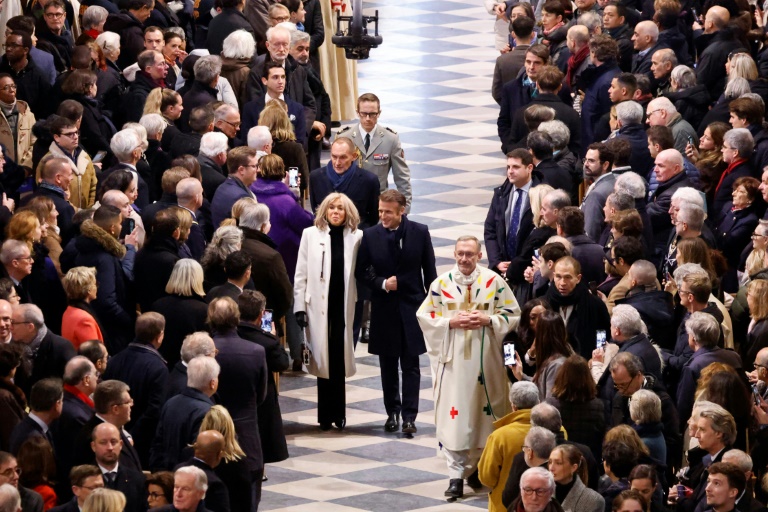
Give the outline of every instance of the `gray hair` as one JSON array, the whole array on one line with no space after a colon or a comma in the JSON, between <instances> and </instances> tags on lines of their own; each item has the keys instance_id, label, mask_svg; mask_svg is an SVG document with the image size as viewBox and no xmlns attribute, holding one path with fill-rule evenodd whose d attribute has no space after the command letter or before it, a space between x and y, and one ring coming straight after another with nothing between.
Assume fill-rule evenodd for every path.
<instances>
[{"instance_id":1,"label":"gray hair","mask_svg":"<svg viewBox=\"0 0 768 512\"><path fill-rule=\"evenodd\" d=\"M732 448L724 453L722 457L722 462L727 462L735 465L745 473L752 471L753 467L753 461L750 455L739 449Z\"/></svg>"},{"instance_id":2,"label":"gray hair","mask_svg":"<svg viewBox=\"0 0 768 512\"><path fill-rule=\"evenodd\" d=\"M534 467L526 470L520 477L520 486L521 492L524 488L526 480L531 477L539 477L545 479L547 482L547 487L550 492L550 497L555 493L555 483L553 473L542 467Z\"/></svg>"},{"instance_id":3,"label":"gray hair","mask_svg":"<svg viewBox=\"0 0 768 512\"><path fill-rule=\"evenodd\" d=\"M238 250L242 247L243 233L237 226L220 226L214 233L212 240L206 248L202 262L205 266L206 261L218 261L223 262L227 256L233 252Z\"/></svg>"},{"instance_id":4,"label":"gray hair","mask_svg":"<svg viewBox=\"0 0 768 512\"><path fill-rule=\"evenodd\" d=\"M196 80L206 84L210 84L220 75L222 66L221 57L214 55L206 55L196 61L193 68L195 79Z\"/></svg>"},{"instance_id":5,"label":"gray hair","mask_svg":"<svg viewBox=\"0 0 768 512\"><path fill-rule=\"evenodd\" d=\"M531 425L542 427L556 434L562 429L562 420L560 412L555 407L548 403L544 402L534 406L531 410Z\"/></svg>"},{"instance_id":6,"label":"gray hair","mask_svg":"<svg viewBox=\"0 0 768 512\"><path fill-rule=\"evenodd\" d=\"M228 138L223 132L210 132L203 134L201 139L199 153L209 158L214 158L222 153L227 153L228 149Z\"/></svg>"},{"instance_id":7,"label":"gray hair","mask_svg":"<svg viewBox=\"0 0 768 512\"><path fill-rule=\"evenodd\" d=\"M212 380L217 379L220 373L220 366L216 361L214 357L202 356L193 357L188 363L187 374L187 383L188 387L203 391L208 388L209 384Z\"/></svg>"},{"instance_id":8,"label":"gray hair","mask_svg":"<svg viewBox=\"0 0 768 512\"><path fill-rule=\"evenodd\" d=\"M524 439L525 445L532 450L535 456L542 459L548 459L552 451L556 445L556 437L554 433L542 427L535 426L530 428Z\"/></svg>"},{"instance_id":9,"label":"gray hair","mask_svg":"<svg viewBox=\"0 0 768 512\"><path fill-rule=\"evenodd\" d=\"M22 241L13 239L9 239L2 243L0 250L0 262L6 266L10 266L13 260L19 259L30 253L28 245Z\"/></svg>"},{"instance_id":10,"label":"gray hair","mask_svg":"<svg viewBox=\"0 0 768 512\"><path fill-rule=\"evenodd\" d=\"M683 202L679 207L679 211L677 214L677 220L688 224L688 228L693 231L701 231L706 216L703 209L699 206L695 204L687 202Z\"/></svg>"},{"instance_id":11,"label":"gray hair","mask_svg":"<svg viewBox=\"0 0 768 512\"><path fill-rule=\"evenodd\" d=\"M292 31L288 28L282 25L282 23L270 28L266 32L266 38L267 42L271 42L273 36L277 34L278 32L282 32L287 35L290 41Z\"/></svg>"},{"instance_id":12,"label":"gray hair","mask_svg":"<svg viewBox=\"0 0 768 512\"><path fill-rule=\"evenodd\" d=\"M561 121L557 120L543 122L538 126L538 130L549 134L552 140L553 144L555 150L562 150L569 144L571 135L568 126Z\"/></svg>"},{"instance_id":13,"label":"gray hair","mask_svg":"<svg viewBox=\"0 0 768 512\"><path fill-rule=\"evenodd\" d=\"M272 136L269 130L266 126L255 126L248 131L247 138L247 145L252 148L259 149L267 144L272 142Z\"/></svg>"},{"instance_id":14,"label":"gray hair","mask_svg":"<svg viewBox=\"0 0 768 512\"><path fill-rule=\"evenodd\" d=\"M616 371L619 366L623 366L631 378L634 378L638 375L644 373L644 367L642 361L635 355L629 352L619 352L614 356L609 365L609 371L613 372Z\"/></svg>"},{"instance_id":15,"label":"gray hair","mask_svg":"<svg viewBox=\"0 0 768 512\"><path fill-rule=\"evenodd\" d=\"M626 126L632 124L641 124L643 117L643 107L638 103L634 101L624 101L616 104L616 113L618 121L621 122L622 126Z\"/></svg>"},{"instance_id":16,"label":"gray hair","mask_svg":"<svg viewBox=\"0 0 768 512\"><path fill-rule=\"evenodd\" d=\"M662 411L660 399L657 394L649 390L641 389L633 393L629 402L630 418L637 424L657 423L661 421Z\"/></svg>"},{"instance_id":17,"label":"gray hair","mask_svg":"<svg viewBox=\"0 0 768 512\"><path fill-rule=\"evenodd\" d=\"M229 34L223 41L221 55L226 58L237 59L249 59L253 57L256 47L255 41L253 35L246 30L240 29Z\"/></svg>"},{"instance_id":18,"label":"gray hair","mask_svg":"<svg viewBox=\"0 0 768 512\"><path fill-rule=\"evenodd\" d=\"M753 153L754 147L754 139L750 131L745 128L734 128L726 132L723 137L723 142L728 144L732 148L738 150L739 153L739 157L749 159Z\"/></svg>"},{"instance_id":19,"label":"gray hair","mask_svg":"<svg viewBox=\"0 0 768 512\"><path fill-rule=\"evenodd\" d=\"M195 197L198 192L202 191L201 181L196 178L188 177L190 178L185 178L179 181L176 186L176 195L179 203L186 203Z\"/></svg>"},{"instance_id":20,"label":"gray hair","mask_svg":"<svg viewBox=\"0 0 768 512\"><path fill-rule=\"evenodd\" d=\"M677 83L678 90L688 89L697 85L697 78L694 70L688 66L682 65L676 65L671 72L671 79Z\"/></svg>"},{"instance_id":21,"label":"gray hair","mask_svg":"<svg viewBox=\"0 0 768 512\"><path fill-rule=\"evenodd\" d=\"M631 337L644 332L644 324L638 311L633 307L629 305L616 305L613 309L611 316L611 327L621 330L622 334L628 337Z\"/></svg>"},{"instance_id":22,"label":"gray hair","mask_svg":"<svg viewBox=\"0 0 768 512\"><path fill-rule=\"evenodd\" d=\"M679 200L688 203L696 205L703 209L704 205L704 199L701 193L696 189L692 187L682 187L677 189L672 196L671 201L674 202Z\"/></svg>"},{"instance_id":23,"label":"gray hair","mask_svg":"<svg viewBox=\"0 0 768 512\"><path fill-rule=\"evenodd\" d=\"M117 132L112 138L110 142L110 148L117 159L121 162L131 159L131 155L136 148L140 147L142 142L138 133L132 129L124 129Z\"/></svg>"},{"instance_id":24,"label":"gray hair","mask_svg":"<svg viewBox=\"0 0 768 512\"><path fill-rule=\"evenodd\" d=\"M87 8L83 14L81 23L83 30L86 30L98 27L102 23L106 20L109 13L105 8L96 5L92 5Z\"/></svg>"},{"instance_id":25,"label":"gray hair","mask_svg":"<svg viewBox=\"0 0 768 512\"><path fill-rule=\"evenodd\" d=\"M646 182L640 175L632 171L628 171L619 175L616 179L614 186L614 191L617 193L625 193L631 196L635 199L640 199L645 197L646 191Z\"/></svg>"},{"instance_id":26,"label":"gray hair","mask_svg":"<svg viewBox=\"0 0 768 512\"><path fill-rule=\"evenodd\" d=\"M539 391L537 385L529 381L520 381L515 383L510 387L509 396L510 402L517 410L530 409L540 403Z\"/></svg>"},{"instance_id":27,"label":"gray hair","mask_svg":"<svg viewBox=\"0 0 768 512\"><path fill-rule=\"evenodd\" d=\"M703 348L712 348L717 346L721 332L721 327L717 320L710 314L699 311L692 314L685 323L685 328L688 335L692 337L697 345Z\"/></svg>"},{"instance_id":28,"label":"gray hair","mask_svg":"<svg viewBox=\"0 0 768 512\"><path fill-rule=\"evenodd\" d=\"M134 131L138 136L143 150L146 150L148 147L148 135L147 131L145 127L139 123L133 122L128 122L123 125L122 129L129 129Z\"/></svg>"},{"instance_id":29,"label":"gray hair","mask_svg":"<svg viewBox=\"0 0 768 512\"><path fill-rule=\"evenodd\" d=\"M549 203L552 208L556 209L560 209L566 207L571 206L571 200L569 194L565 191L561 189L554 189L547 193L544 197Z\"/></svg>"},{"instance_id":30,"label":"gray hair","mask_svg":"<svg viewBox=\"0 0 768 512\"><path fill-rule=\"evenodd\" d=\"M739 97L752 100L758 103L765 108L765 102L764 100L759 94L750 92L748 93L743 94Z\"/></svg>"},{"instance_id":31,"label":"gray hair","mask_svg":"<svg viewBox=\"0 0 768 512\"><path fill-rule=\"evenodd\" d=\"M120 35L114 32L109 31L105 31L98 35L96 39L96 43L101 47L104 52L112 54L120 50Z\"/></svg>"},{"instance_id":32,"label":"gray hair","mask_svg":"<svg viewBox=\"0 0 768 512\"><path fill-rule=\"evenodd\" d=\"M0 486L0 512L16 512L21 509L21 498L18 489L9 483L7 483Z\"/></svg>"},{"instance_id":33,"label":"gray hair","mask_svg":"<svg viewBox=\"0 0 768 512\"><path fill-rule=\"evenodd\" d=\"M182 361L186 363L199 356L203 356L214 357L215 353L215 346L212 338L207 332L199 331L188 335L184 338L180 353Z\"/></svg>"},{"instance_id":34,"label":"gray hair","mask_svg":"<svg viewBox=\"0 0 768 512\"><path fill-rule=\"evenodd\" d=\"M623 211L633 209L635 208L635 198L627 193L621 192L616 192L609 194L605 201L618 211Z\"/></svg>"},{"instance_id":35,"label":"gray hair","mask_svg":"<svg viewBox=\"0 0 768 512\"><path fill-rule=\"evenodd\" d=\"M44 326L44 316L41 310L37 305L29 303L14 305L12 311L17 312L21 315L22 321L32 323L37 330Z\"/></svg>"},{"instance_id":36,"label":"gray hair","mask_svg":"<svg viewBox=\"0 0 768 512\"><path fill-rule=\"evenodd\" d=\"M727 446L732 445L736 438L737 434L735 420L731 413L722 407L711 407L700 411L699 418L705 418L710 420L712 430L722 434L722 443Z\"/></svg>"},{"instance_id":37,"label":"gray hair","mask_svg":"<svg viewBox=\"0 0 768 512\"><path fill-rule=\"evenodd\" d=\"M172 26L165 29L165 34L172 33L178 36L179 36L182 41L186 41L186 34L183 28L181 27L176 26Z\"/></svg>"},{"instance_id":38,"label":"gray hair","mask_svg":"<svg viewBox=\"0 0 768 512\"><path fill-rule=\"evenodd\" d=\"M310 35L306 32L297 30L292 32L291 39L291 47L295 46L300 43L305 42L310 42Z\"/></svg>"},{"instance_id":39,"label":"gray hair","mask_svg":"<svg viewBox=\"0 0 768 512\"><path fill-rule=\"evenodd\" d=\"M662 63L671 63L673 69L677 66L678 60L676 56L674 51L668 48L664 48L656 51L653 55L659 55Z\"/></svg>"},{"instance_id":40,"label":"gray hair","mask_svg":"<svg viewBox=\"0 0 768 512\"><path fill-rule=\"evenodd\" d=\"M748 81L744 78L738 77L729 81L726 86L725 90L724 95L726 99L735 99L740 97L746 94L751 92L751 88Z\"/></svg>"},{"instance_id":41,"label":"gray hair","mask_svg":"<svg viewBox=\"0 0 768 512\"><path fill-rule=\"evenodd\" d=\"M650 286L655 284L657 271L655 265L649 261L645 260L637 260L630 266L629 273L633 280L637 281L638 285L643 286Z\"/></svg>"},{"instance_id":42,"label":"gray hair","mask_svg":"<svg viewBox=\"0 0 768 512\"><path fill-rule=\"evenodd\" d=\"M149 138L160 134L161 136L168 125L164 118L159 114L154 113L150 114L146 114L142 116L139 122L145 129Z\"/></svg>"},{"instance_id":43,"label":"gray hair","mask_svg":"<svg viewBox=\"0 0 768 512\"><path fill-rule=\"evenodd\" d=\"M590 35L594 34L596 28L602 28L602 17L597 13L593 11L588 11L581 14L578 19L578 23L586 27Z\"/></svg>"},{"instance_id":44,"label":"gray hair","mask_svg":"<svg viewBox=\"0 0 768 512\"><path fill-rule=\"evenodd\" d=\"M264 204L258 204L247 206L243 211L240 217L240 226L256 230L260 230L262 226L270 221L270 209Z\"/></svg>"},{"instance_id":45,"label":"gray hair","mask_svg":"<svg viewBox=\"0 0 768 512\"><path fill-rule=\"evenodd\" d=\"M225 103L216 108L214 112L214 121L220 121L225 119L227 115L233 112L239 113L238 109L230 105Z\"/></svg>"},{"instance_id":46,"label":"gray hair","mask_svg":"<svg viewBox=\"0 0 768 512\"><path fill-rule=\"evenodd\" d=\"M204 471L198 467L192 466L186 466L179 468L175 471L174 475L179 474L183 474L195 477L195 486L197 490L205 492L208 488L208 480L206 475Z\"/></svg>"},{"instance_id":47,"label":"gray hair","mask_svg":"<svg viewBox=\"0 0 768 512\"><path fill-rule=\"evenodd\" d=\"M667 97L661 96L663 97L658 97L652 100L651 101L648 106L648 109L653 110L657 109L664 110L668 116L674 115L677 111L677 110L673 103Z\"/></svg>"},{"instance_id":48,"label":"gray hair","mask_svg":"<svg viewBox=\"0 0 768 512\"><path fill-rule=\"evenodd\" d=\"M709 277L709 274L703 268L700 264L696 263L686 263L680 266L673 272L673 277L677 285L678 289L682 288L682 283L684 279L691 275L696 274L700 276L704 276Z\"/></svg>"}]
</instances>

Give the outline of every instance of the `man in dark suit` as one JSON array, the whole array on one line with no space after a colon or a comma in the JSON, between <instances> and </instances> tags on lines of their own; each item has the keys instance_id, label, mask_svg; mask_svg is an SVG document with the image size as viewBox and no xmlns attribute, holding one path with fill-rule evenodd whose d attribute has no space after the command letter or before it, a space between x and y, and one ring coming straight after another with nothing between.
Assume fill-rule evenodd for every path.
<instances>
[{"instance_id":1,"label":"man in dark suit","mask_svg":"<svg viewBox=\"0 0 768 512\"><path fill-rule=\"evenodd\" d=\"M533 157L534 168L540 175L543 183L551 186L552 188L564 190L569 193L574 204L577 198L577 191L570 174L567 170L556 163L553 158L554 144L551 137L545 132L536 130L528 134L526 138L526 146Z\"/></svg>"},{"instance_id":2,"label":"man in dark suit","mask_svg":"<svg viewBox=\"0 0 768 512\"><path fill-rule=\"evenodd\" d=\"M215 194L216 189L225 181L227 173L223 167L226 162L226 157L228 149L228 141L225 135L217 132L208 132L202 136L200 143L200 148L197 158L201 168L202 185L205 197L210 200Z\"/></svg>"},{"instance_id":3,"label":"man in dark suit","mask_svg":"<svg viewBox=\"0 0 768 512\"><path fill-rule=\"evenodd\" d=\"M673 228L669 211L673 195L679 188L691 186L691 181L687 178L684 168L684 162L682 154L675 149L667 149L658 153L655 159L655 167L654 171L659 185L650 198L647 208L654 234L655 261L660 261L664 256L663 252L669 240L670 234Z\"/></svg>"},{"instance_id":4,"label":"man in dark suit","mask_svg":"<svg viewBox=\"0 0 768 512\"><path fill-rule=\"evenodd\" d=\"M62 337L55 334L46 327L42 311L35 304L20 304L13 307L12 322L13 343L24 349L22 363L16 374L15 383L27 393L36 382L47 377L63 377L65 365L76 353L71 343Z\"/></svg>"},{"instance_id":5,"label":"man in dark suit","mask_svg":"<svg viewBox=\"0 0 768 512\"><path fill-rule=\"evenodd\" d=\"M285 69L275 61L266 61L260 80L264 88L264 94L256 97L244 105L242 118L241 133L247 135L251 128L258 125L258 119L267 102L277 99L284 101L288 107L288 115L294 127L297 142L306 146L307 138L306 134L307 130L304 108L301 104L293 100L286 92L287 82Z\"/></svg>"},{"instance_id":6,"label":"man in dark suit","mask_svg":"<svg viewBox=\"0 0 768 512\"><path fill-rule=\"evenodd\" d=\"M73 443L82 428L94 415L94 405L90 396L95 392L98 382L97 370L91 361L83 356L76 356L67 363L64 374L64 389L62 413L58 421L52 425L54 443L57 448L56 457L58 475L60 484L56 489L60 502L70 496L72 492L67 483L67 478L74 464L73 460L74 456L73 451L75 447Z\"/></svg>"},{"instance_id":7,"label":"man in dark suit","mask_svg":"<svg viewBox=\"0 0 768 512\"><path fill-rule=\"evenodd\" d=\"M80 512L86 499L91 493L95 489L104 487L104 480L101 471L98 466L92 465L81 465L73 468L70 472L67 480L71 486L70 494L74 494L74 498L59 506L50 510L53 512ZM57 493L57 497L61 503L63 499Z\"/></svg>"},{"instance_id":8,"label":"man in dark suit","mask_svg":"<svg viewBox=\"0 0 768 512\"><path fill-rule=\"evenodd\" d=\"M206 495L207 478L206 474L203 470L195 466L184 466L177 469L174 474L174 489L185 489L181 492L174 492L173 503L165 506L154 509L157 512L210 512L203 501Z\"/></svg>"},{"instance_id":9,"label":"man in dark suit","mask_svg":"<svg viewBox=\"0 0 768 512\"><path fill-rule=\"evenodd\" d=\"M594 281L599 284L605 279L605 269L603 260L605 256L603 248L584 233L585 223L584 214L578 207L564 207L559 213L557 221L557 234L565 237L572 243L572 255L581 265L584 281L588 283Z\"/></svg>"},{"instance_id":10,"label":"man in dark suit","mask_svg":"<svg viewBox=\"0 0 768 512\"><path fill-rule=\"evenodd\" d=\"M9 441L9 451L16 455L20 447L27 439L34 436L45 437L56 452L52 433L50 429L51 424L61 415L63 400L63 390L61 380L53 378L39 380L32 388L29 401L30 409L29 415L16 425L11 434Z\"/></svg>"},{"instance_id":11,"label":"man in dark suit","mask_svg":"<svg viewBox=\"0 0 768 512\"><path fill-rule=\"evenodd\" d=\"M151 234L156 213L172 207L178 205L178 197L176 194L176 187L182 180L190 177L189 171L181 167L175 167L163 171L161 179L161 190L162 194L158 200L142 209L141 216L148 238Z\"/></svg>"},{"instance_id":12,"label":"man in dark suit","mask_svg":"<svg viewBox=\"0 0 768 512\"><path fill-rule=\"evenodd\" d=\"M256 180L258 169L257 150L249 147L240 147L230 150L227 154L227 166L229 174L225 182L220 185L211 201L211 211L213 226L216 230L223 220L230 217L232 205L239 199L243 197L255 197L248 187Z\"/></svg>"},{"instance_id":13,"label":"man in dark suit","mask_svg":"<svg viewBox=\"0 0 768 512\"><path fill-rule=\"evenodd\" d=\"M367 229L358 254L356 278L371 289L371 329L368 349L370 353L379 355L384 402L388 417L385 427L386 432L397 431L400 414L403 420L402 432L411 435L416 432L415 422L418 411L420 383L419 355L426 352L423 335L416 318L416 311L426 296L426 288L437 278L434 252L427 226L407 219L404 215L406 204L406 197L398 191L390 189L380 195L378 209L381 223ZM398 363L402 371L403 380L401 400Z\"/></svg>"},{"instance_id":14,"label":"man in dark suit","mask_svg":"<svg viewBox=\"0 0 768 512\"><path fill-rule=\"evenodd\" d=\"M178 201L178 206L188 211L192 217L192 221L186 243L193 259L200 261L205 250L206 244L206 238L202 227L198 221L199 210L203 206L204 198L204 191L200 179L190 177L182 180L176 185L176 194Z\"/></svg>"},{"instance_id":15,"label":"man in dark suit","mask_svg":"<svg viewBox=\"0 0 768 512\"><path fill-rule=\"evenodd\" d=\"M201 356L215 357L216 349L214 345L213 340L207 332L197 332L187 336L182 343L181 352L181 360L175 364L170 373L166 390L166 401L174 396L178 395L187 387L188 375L188 365L190 361L196 357Z\"/></svg>"},{"instance_id":16,"label":"man in dark suit","mask_svg":"<svg viewBox=\"0 0 768 512\"><path fill-rule=\"evenodd\" d=\"M158 351L164 337L165 321L162 315L154 312L147 312L137 318L135 329L135 340L124 350L112 357L103 379L113 379L126 383L130 388L133 401L132 418L126 425L133 438L143 466L148 466L150 445L154 437L164 400L168 377L168 370L165 361Z\"/></svg>"},{"instance_id":17,"label":"man in dark suit","mask_svg":"<svg viewBox=\"0 0 768 512\"><path fill-rule=\"evenodd\" d=\"M187 387L179 394L169 399L162 409L151 449L150 466L153 470L170 470L187 457L182 454L186 447L195 441L203 418L214 404L210 397L217 391L220 367L213 357L199 356L188 362L188 374Z\"/></svg>"},{"instance_id":18,"label":"man in dark suit","mask_svg":"<svg viewBox=\"0 0 768 512\"><path fill-rule=\"evenodd\" d=\"M605 216L604 209L607 198L613 192L616 175L611 172L614 156L605 144L597 142L589 145L584 162L584 175L594 180L584 195L581 208L584 214L585 226L585 234L597 243L601 235L605 224Z\"/></svg>"},{"instance_id":19,"label":"man in dark suit","mask_svg":"<svg viewBox=\"0 0 768 512\"><path fill-rule=\"evenodd\" d=\"M224 263L224 268L227 278L227 282L221 285L212 288L205 297L206 302L210 303L216 298L226 296L232 298L235 302L243 292L246 285L251 278L252 261L250 256L245 252L241 250L235 251L227 256Z\"/></svg>"},{"instance_id":20,"label":"man in dark suit","mask_svg":"<svg viewBox=\"0 0 768 512\"><path fill-rule=\"evenodd\" d=\"M125 512L142 512L147 510L147 491L145 485L145 477L141 472L120 463L123 442L117 427L109 423L102 423L94 428L92 434L91 449L94 453L95 461L102 473L105 487L122 492L126 498Z\"/></svg>"},{"instance_id":21,"label":"man in dark suit","mask_svg":"<svg viewBox=\"0 0 768 512\"><path fill-rule=\"evenodd\" d=\"M99 425L106 423L113 425L119 430L122 447L119 453L121 465L139 472L142 470L140 459L131 439L123 428L130 420L133 401L129 392L129 388L125 383L115 380L106 380L99 383L93 395L95 413L94 417L85 424L74 441L75 446L74 453L74 464L86 464L90 462L90 444L92 440L92 431Z\"/></svg>"},{"instance_id":22,"label":"man in dark suit","mask_svg":"<svg viewBox=\"0 0 768 512\"><path fill-rule=\"evenodd\" d=\"M515 79L519 73L520 69L524 67L525 55L530 45L536 42L537 35L533 30L536 21L526 16L519 16L510 23L510 34L514 37L515 45L509 52L501 54L496 60L491 91L494 99L500 106L501 102L502 89L505 84Z\"/></svg>"},{"instance_id":23,"label":"man in dark suit","mask_svg":"<svg viewBox=\"0 0 768 512\"><path fill-rule=\"evenodd\" d=\"M265 400L267 389L267 367L264 347L239 338L236 330L239 325L237 304L228 297L215 299L208 307L208 323L215 334L213 338L219 352L216 359L221 366L221 376L219 380L219 395L221 403L231 414L241 447L246 454L246 464L250 472L256 508L261 498L261 488L264 465L258 426L258 406Z\"/></svg>"},{"instance_id":24,"label":"man in dark suit","mask_svg":"<svg viewBox=\"0 0 768 512\"><path fill-rule=\"evenodd\" d=\"M378 223L378 199L380 191L379 179L376 175L359 167L356 160L357 153L354 141L346 137L337 137L334 141L331 148L331 159L326 166L313 170L310 175L310 201L312 210L315 211L325 197L334 192L343 193L351 199L356 207L360 216L360 223L359 228L364 229Z\"/></svg>"},{"instance_id":25,"label":"man in dark suit","mask_svg":"<svg viewBox=\"0 0 768 512\"><path fill-rule=\"evenodd\" d=\"M534 173L533 158L527 150L519 148L507 153L507 179L501 186L494 189L492 201L484 225L484 236L489 264L489 268L505 276L511 260L519 254L527 237L533 229L533 214L530 207L529 190L543 182L540 173Z\"/></svg>"},{"instance_id":26,"label":"man in dark suit","mask_svg":"<svg viewBox=\"0 0 768 512\"><path fill-rule=\"evenodd\" d=\"M658 43L659 29L657 25L652 21L642 21L635 26L632 38L635 52L632 61L631 73L636 74L644 74L648 76L652 83L654 83L654 78L651 71L652 59L653 54L658 50L666 47L665 45Z\"/></svg>"},{"instance_id":27,"label":"man in dark suit","mask_svg":"<svg viewBox=\"0 0 768 512\"><path fill-rule=\"evenodd\" d=\"M176 467L175 471L184 466L192 466L200 469L206 474L208 487L204 499L205 507L212 512L229 512L230 508L229 494L226 486L213 470L221 463L225 442L223 435L215 430L207 430L199 434L194 444L194 457Z\"/></svg>"},{"instance_id":28,"label":"man in dark suit","mask_svg":"<svg viewBox=\"0 0 768 512\"><path fill-rule=\"evenodd\" d=\"M189 133L181 132L171 140L169 150L173 159L188 154L198 156L202 137L206 133L212 132L214 128L214 112L210 105L203 105L191 109L189 117Z\"/></svg>"},{"instance_id":29,"label":"man in dark suit","mask_svg":"<svg viewBox=\"0 0 768 512\"><path fill-rule=\"evenodd\" d=\"M19 297L20 302L24 304L32 302L30 294L26 287L22 283L23 279L31 274L33 261L30 249L26 242L12 239L8 239L3 242L0 254L0 262L2 262L2 269L0 269L3 277L9 278L13 282L16 293ZM10 341L4 338L4 342Z\"/></svg>"}]
</instances>

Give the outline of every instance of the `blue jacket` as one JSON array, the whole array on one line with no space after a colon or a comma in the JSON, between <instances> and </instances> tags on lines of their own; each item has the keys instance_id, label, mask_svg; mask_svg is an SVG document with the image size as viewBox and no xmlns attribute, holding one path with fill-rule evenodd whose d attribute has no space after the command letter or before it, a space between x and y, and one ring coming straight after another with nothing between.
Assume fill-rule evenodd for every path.
<instances>
[{"instance_id":1,"label":"blue jacket","mask_svg":"<svg viewBox=\"0 0 768 512\"><path fill-rule=\"evenodd\" d=\"M284 100L288 107L288 115L293 125L296 141L306 147L307 141L306 133L307 135L305 112L304 106L285 95ZM258 119L261 112L265 106L265 96L260 96L247 103L243 106L242 123L240 130L241 138L246 139L247 135L251 128L258 125Z\"/></svg>"},{"instance_id":2,"label":"blue jacket","mask_svg":"<svg viewBox=\"0 0 768 512\"><path fill-rule=\"evenodd\" d=\"M179 394L169 399L167 403L163 406L151 449L150 466L153 470L172 470L178 464L187 458L183 453L188 444L194 443L200 428L203 418L214 404L210 398L197 389L187 387Z\"/></svg>"},{"instance_id":3,"label":"blue jacket","mask_svg":"<svg viewBox=\"0 0 768 512\"><path fill-rule=\"evenodd\" d=\"M654 161L650 154L648 147L648 141L645 128L642 124L637 123L620 127L618 134L618 138L622 138L628 141L631 147L630 160L633 171L639 174L647 180L653 175Z\"/></svg>"},{"instance_id":4,"label":"blue jacket","mask_svg":"<svg viewBox=\"0 0 768 512\"><path fill-rule=\"evenodd\" d=\"M718 362L732 366L736 370L740 372L742 368L742 362L740 356L734 351L725 349L718 347L712 348L701 348L694 353L682 368L680 380L677 390L677 404L680 417L683 421L687 420L690 416L692 412L698 380L702 370L711 363Z\"/></svg>"},{"instance_id":5,"label":"blue jacket","mask_svg":"<svg viewBox=\"0 0 768 512\"><path fill-rule=\"evenodd\" d=\"M253 197L253 195L239 179L230 176L218 187L214 196L211 202L211 211L213 228L217 229L223 220L231 217L231 208L237 200L243 197Z\"/></svg>"},{"instance_id":6,"label":"blue jacket","mask_svg":"<svg viewBox=\"0 0 768 512\"><path fill-rule=\"evenodd\" d=\"M29 55L38 67L48 79L52 86L55 82L56 78L58 74L55 67L53 56L49 53L45 51L37 49L34 45L30 48Z\"/></svg>"},{"instance_id":7,"label":"blue jacket","mask_svg":"<svg viewBox=\"0 0 768 512\"><path fill-rule=\"evenodd\" d=\"M613 78L622 72L615 62L607 62L597 67L589 66L581 75L580 80L590 84L586 89L584 98L582 102L581 120L582 124L581 134L582 140L581 150L584 157L588 146L594 141L594 133L595 127L602 116L610 111L613 104L608 93Z\"/></svg>"}]
</instances>

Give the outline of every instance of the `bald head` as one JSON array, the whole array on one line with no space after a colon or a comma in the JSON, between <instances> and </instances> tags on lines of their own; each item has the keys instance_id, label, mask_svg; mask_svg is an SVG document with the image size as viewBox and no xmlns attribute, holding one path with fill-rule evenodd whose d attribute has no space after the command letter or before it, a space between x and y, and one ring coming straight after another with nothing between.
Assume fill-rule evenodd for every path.
<instances>
[{"instance_id":1,"label":"bald head","mask_svg":"<svg viewBox=\"0 0 768 512\"><path fill-rule=\"evenodd\" d=\"M581 48L589 42L589 31L587 27L583 25L575 25L568 29L567 36L569 43L574 45L577 49Z\"/></svg>"},{"instance_id":2,"label":"bald head","mask_svg":"<svg viewBox=\"0 0 768 512\"><path fill-rule=\"evenodd\" d=\"M653 46L657 42L659 35L659 30L657 25L652 21L642 21L636 25L632 38L635 50L642 51L646 50Z\"/></svg>"},{"instance_id":3,"label":"bald head","mask_svg":"<svg viewBox=\"0 0 768 512\"><path fill-rule=\"evenodd\" d=\"M674 149L668 149L660 152L658 156L667 162L672 165L683 166L684 164L684 160L682 154L678 150Z\"/></svg>"},{"instance_id":4,"label":"bald head","mask_svg":"<svg viewBox=\"0 0 768 512\"><path fill-rule=\"evenodd\" d=\"M213 430L209 430L200 432L194 444L194 456L204 461L211 467L216 467L220 462L225 445L225 440L223 436L219 431Z\"/></svg>"},{"instance_id":5,"label":"bald head","mask_svg":"<svg viewBox=\"0 0 768 512\"><path fill-rule=\"evenodd\" d=\"M705 17L705 30L708 32L712 32L720 30L726 27L730 20L730 14L727 9L718 5L714 5L708 10Z\"/></svg>"},{"instance_id":6,"label":"bald head","mask_svg":"<svg viewBox=\"0 0 768 512\"><path fill-rule=\"evenodd\" d=\"M757 354L755 358L755 363L764 366L768 366L768 347L761 349Z\"/></svg>"},{"instance_id":7,"label":"bald head","mask_svg":"<svg viewBox=\"0 0 768 512\"><path fill-rule=\"evenodd\" d=\"M97 441L100 439L105 439L111 437L115 437L120 438L120 433L116 426L110 423L105 422L98 425L93 429L92 434L92 440Z\"/></svg>"},{"instance_id":8,"label":"bald head","mask_svg":"<svg viewBox=\"0 0 768 512\"><path fill-rule=\"evenodd\" d=\"M197 204L198 198L202 200L203 189L201 183L198 179L189 177L191 178L185 178L178 182L176 186L176 193L179 204L186 206L189 203L193 203Z\"/></svg>"},{"instance_id":9,"label":"bald head","mask_svg":"<svg viewBox=\"0 0 768 512\"><path fill-rule=\"evenodd\" d=\"M114 206L120 210L124 217L129 217L131 210L131 205L130 200L124 192L117 190L110 190L105 192L101 199L100 203L104 205Z\"/></svg>"}]
</instances>

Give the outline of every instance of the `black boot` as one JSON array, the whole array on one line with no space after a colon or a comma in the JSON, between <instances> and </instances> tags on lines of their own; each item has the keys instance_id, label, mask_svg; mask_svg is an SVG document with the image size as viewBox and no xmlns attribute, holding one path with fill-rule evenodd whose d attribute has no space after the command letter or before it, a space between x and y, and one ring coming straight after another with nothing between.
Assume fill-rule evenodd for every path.
<instances>
[{"instance_id":1,"label":"black boot","mask_svg":"<svg viewBox=\"0 0 768 512\"><path fill-rule=\"evenodd\" d=\"M463 497L463 479L459 478L460 479L450 479L450 483L448 488L443 495L454 498L459 498Z\"/></svg>"},{"instance_id":2,"label":"black boot","mask_svg":"<svg viewBox=\"0 0 768 512\"><path fill-rule=\"evenodd\" d=\"M468 485L474 490L480 490L483 486L479 479L477 468L466 480Z\"/></svg>"}]
</instances>

